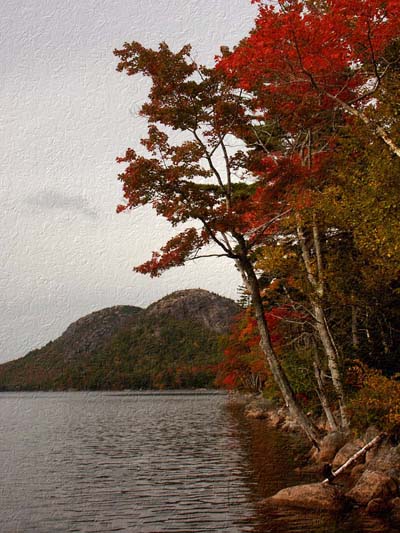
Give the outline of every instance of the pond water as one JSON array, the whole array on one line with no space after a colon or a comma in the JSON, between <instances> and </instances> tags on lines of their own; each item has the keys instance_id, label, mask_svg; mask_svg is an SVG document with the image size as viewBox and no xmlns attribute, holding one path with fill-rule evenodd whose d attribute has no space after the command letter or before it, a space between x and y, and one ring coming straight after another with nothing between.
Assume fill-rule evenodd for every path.
<instances>
[{"instance_id":1,"label":"pond water","mask_svg":"<svg viewBox=\"0 0 400 533\"><path fill-rule=\"evenodd\" d=\"M0 529L1 533L108 532L172 533L219 532L237 533L294 532L321 533L396 531L383 521L370 519L361 523L354 514L336 519L328 515L265 509L259 501L286 486L312 480L295 471L295 463L304 450L296 439L267 429L263 422L245 420L239 410L229 405L226 394L162 393L98 393L0 393L0 455L2 467L2 479L0 497Z\"/></svg>"}]
</instances>

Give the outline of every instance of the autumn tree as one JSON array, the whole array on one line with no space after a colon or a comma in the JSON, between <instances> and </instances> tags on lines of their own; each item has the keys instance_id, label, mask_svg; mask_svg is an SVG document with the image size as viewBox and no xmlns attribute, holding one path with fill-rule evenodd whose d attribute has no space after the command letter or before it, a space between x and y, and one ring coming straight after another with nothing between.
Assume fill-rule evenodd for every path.
<instances>
[{"instance_id":1,"label":"autumn tree","mask_svg":"<svg viewBox=\"0 0 400 533\"><path fill-rule=\"evenodd\" d=\"M313 205L316 195L325 185L337 153L338 140L344 127L351 122L362 124L372 140L377 138L384 142L394 156L400 156L395 122L380 112L388 93L384 89L399 64L399 57L396 53L399 34L398 15L400 6L398 1L373 2L340 0L306 1L287 0L273 5L260 2L259 13L253 31L231 53L225 49L219 64L248 95L253 109L258 111L260 118L259 126L253 126L257 139L253 146L254 152L261 153L265 171L281 180L289 173L291 199L286 197L294 212L292 243L296 242L308 285L308 294L317 332L325 353L340 408L340 425L346 427L348 422L339 351L326 312L327 291L323 241L327 239L323 232L324 225ZM324 227L331 234L333 228Z\"/></svg>"},{"instance_id":2,"label":"autumn tree","mask_svg":"<svg viewBox=\"0 0 400 533\"><path fill-rule=\"evenodd\" d=\"M335 199L343 143L349 131L359 132L357 149L346 151L344 158L351 162L359 152L383 142L390 156L397 160L399 155L398 107L399 35L399 0L304 0L286 0L270 6L261 1L254 31L231 53L224 47L217 70L199 66L191 59L189 46L174 54L163 42L157 52L134 42L115 52L120 59L118 70L150 77L152 84L148 100L140 111L149 123L149 136L141 141L146 155L130 149L118 160L128 166L121 175L126 202L119 211L148 204L181 231L136 271L153 275L201 256L225 256L235 261L251 299L263 352L288 407L314 443L318 433L300 408L272 341L257 267L284 242L287 249L295 250L297 269L302 276L302 292L325 356L340 412L339 427L348 427L342 369L343 360L330 324L332 300L340 293L343 298L351 282L339 283L346 278L355 280L360 271L351 251L361 257L356 225L345 228L330 215L329 198ZM322 366L316 357L313 363L321 401L332 429L337 428L322 380ZM349 292L353 345L358 344L356 283ZM344 243L349 260L341 276L337 276L341 261L334 248ZM343 188L338 194L342 207L346 196ZM240 139L242 148L233 148L233 141Z\"/></svg>"},{"instance_id":3,"label":"autumn tree","mask_svg":"<svg viewBox=\"0 0 400 533\"><path fill-rule=\"evenodd\" d=\"M398 356L399 315L398 311L400 246L399 235L400 205L399 160L388 151L382 151L381 143L377 140L367 143L363 130L352 127L347 130L341 142L332 179L320 194L315 207L324 219L326 225L336 230L336 246L329 251L329 261L325 270L325 278L331 294L331 304L342 310L337 312L345 317L349 328L339 331L345 352L352 353L372 365L389 373L399 371ZM393 113L393 120L398 120Z\"/></svg>"},{"instance_id":4,"label":"autumn tree","mask_svg":"<svg viewBox=\"0 0 400 533\"><path fill-rule=\"evenodd\" d=\"M318 432L311 421L303 412L297 400L272 343L263 305L259 280L254 265L257 250L268 232L273 231L279 219L286 214L286 207L279 199L276 188L255 174L242 145L237 149L238 139L247 139L255 134L251 125L253 117L240 93L222 71L199 66L191 57L189 45L174 54L164 42L158 50L146 49L139 43L133 42L114 52L120 59L118 70L131 75L141 74L150 78L152 84L148 100L141 108L141 113L148 121L148 137L141 140L146 156L130 148L117 160L127 166L119 176L123 184L125 203L117 209L121 211L149 204L176 229L179 225L182 229L145 263L134 269L139 272L157 276L167 269L204 256L222 256L233 260L240 272L251 298L260 338L260 344L274 378L290 411L311 441L318 445ZM178 132L180 141L174 144L172 140Z\"/></svg>"},{"instance_id":5,"label":"autumn tree","mask_svg":"<svg viewBox=\"0 0 400 533\"><path fill-rule=\"evenodd\" d=\"M259 105L265 108L272 104L279 105L286 116L286 121L297 129L299 116L310 117L315 127L315 116L320 116L323 121L334 121L335 113L340 110L363 124L370 134L384 142L392 153L400 158L399 136L391 121L383 120L378 111L383 102L381 89L384 81L399 66L400 0L280 0L276 3L265 3L261 0L252 0L260 5L255 27L247 38L243 40L231 55L225 51L224 68L239 79L240 86L251 91L256 90Z\"/></svg>"}]
</instances>

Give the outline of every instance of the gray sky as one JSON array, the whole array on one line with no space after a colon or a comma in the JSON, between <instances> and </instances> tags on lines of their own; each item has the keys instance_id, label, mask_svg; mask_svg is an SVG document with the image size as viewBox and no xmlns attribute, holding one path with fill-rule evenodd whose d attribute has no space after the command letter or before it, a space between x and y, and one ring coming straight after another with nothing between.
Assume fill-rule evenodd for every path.
<instances>
[{"instance_id":1,"label":"gray sky","mask_svg":"<svg viewBox=\"0 0 400 533\"><path fill-rule=\"evenodd\" d=\"M235 298L240 280L232 264L221 259L203 260L168 272L160 278L152 279L132 272L132 266L149 258L152 250L159 248L170 234L168 226L146 209L116 216L115 209L122 197L117 175L122 169L115 162L115 157L123 154L128 146L135 147L145 130L145 122L130 113L146 97L147 82L115 72L117 60L111 52L127 41L137 40L153 48L164 39L176 50L189 41L193 46L193 56L201 62L211 64L221 44L232 46L248 33L255 17L255 7L247 0L2 0L0 8L0 89L1 101L0 254L0 362L18 357L60 335L71 322L92 311L117 304L145 306L176 289L201 287Z\"/></svg>"}]
</instances>

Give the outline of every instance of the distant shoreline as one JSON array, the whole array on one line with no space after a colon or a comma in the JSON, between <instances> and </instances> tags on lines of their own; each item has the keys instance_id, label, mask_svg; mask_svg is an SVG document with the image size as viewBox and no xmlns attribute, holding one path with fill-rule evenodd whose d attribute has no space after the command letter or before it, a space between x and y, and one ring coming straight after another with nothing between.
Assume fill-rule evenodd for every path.
<instances>
[{"instance_id":1,"label":"distant shoreline","mask_svg":"<svg viewBox=\"0 0 400 533\"><path fill-rule=\"evenodd\" d=\"M180 390L176 389L166 390L158 390L154 389L148 390L92 390L82 389L80 390L16 390L0 391L0 395L14 394L30 394L34 395L41 394L73 394L77 393L82 394L101 394L113 396L154 396L158 395L169 396L194 396L192 395L201 396L229 396L228 392L224 390L212 389L184 389Z\"/></svg>"}]
</instances>

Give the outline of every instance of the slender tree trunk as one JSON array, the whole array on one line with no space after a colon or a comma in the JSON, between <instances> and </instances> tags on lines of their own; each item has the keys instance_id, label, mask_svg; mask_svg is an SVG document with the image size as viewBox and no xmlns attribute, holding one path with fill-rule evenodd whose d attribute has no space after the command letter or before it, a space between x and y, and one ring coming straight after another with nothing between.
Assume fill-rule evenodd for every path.
<instances>
[{"instance_id":1,"label":"slender tree trunk","mask_svg":"<svg viewBox=\"0 0 400 533\"><path fill-rule=\"evenodd\" d=\"M314 302L313 309L316 320L316 328L318 333L326 355L329 369L332 378L332 382L337 395L339 408L341 417L341 425L343 428L347 428L349 424L345 404L345 398L340 371L339 368L336 349L332 342L324 311L321 305Z\"/></svg>"},{"instance_id":2,"label":"slender tree trunk","mask_svg":"<svg viewBox=\"0 0 400 533\"><path fill-rule=\"evenodd\" d=\"M358 315L356 306L353 303L351 306L351 321L352 341L352 345L354 350L358 351L360 340L359 342L358 327Z\"/></svg>"},{"instance_id":3,"label":"slender tree trunk","mask_svg":"<svg viewBox=\"0 0 400 533\"><path fill-rule=\"evenodd\" d=\"M334 472L332 474L329 478L323 480L322 484L326 484L330 482L341 473L352 465L355 461L361 457L370 449L374 446L378 444L386 435L385 433L381 433L359 450L352 456L340 467Z\"/></svg>"},{"instance_id":4,"label":"slender tree trunk","mask_svg":"<svg viewBox=\"0 0 400 533\"><path fill-rule=\"evenodd\" d=\"M327 92L324 92L327 96L335 101L339 104L347 111L354 116L361 120L367 127L376 137L381 139L387 146L392 153L398 157L400 157L400 147L397 145L384 128L379 125L374 124L374 122L360 109L358 109L348 104L342 100L338 97L331 94Z\"/></svg>"},{"instance_id":5,"label":"slender tree trunk","mask_svg":"<svg viewBox=\"0 0 400 533\"><path fill-rule=\"evenodd\" d=\"M242 254L241 258L237 260L237 265L242 275L243 281L250 293L252 304L256 317L257 324L260 337L260 345L268 363L275 381L279 388L290 413L302 429L312 443L319 449L319 437L317 428L301 409L296 399L292 388L275 352L271 342L268 326L265 317L264 307L262 301L259 284L258 280L251 263L245 254Z\"/></svg>"},{"instance_id":6,"label":"slender tree trunk","mask_svg":"<svg viewBox=\"0 0 400 533\"><path fill-rule=\"evenodd\" d=\"M324 291L322 259L318 227L314 216L313 225L313 239L316 258L316 274L314 271L308 246L298 216L297 232L302 256L311 290L310 299L315 320L315 326L325 353L334 388L337 396L341 419L341 426L346 429L349 424L346 411L344 390L340 373L338 361L337 350L327 322L324 310L320 302L324 295Z\"/></svg>"},{"instance_id":7,"label":"slender tree trunk","mask_svg":"<svg viewBox=\"0 0 400 533\"><path fill-rule=\"evenodd\" d=\"M322 375L321 365L318 357L315 355L313 366L314 368L314 373L317 383L317 393L319 398L328 423L331 430L334 431L338 431L338 426L332 412L327 398L325 393L325 389L323 380Z\"/></svg>"}]
</instances>

